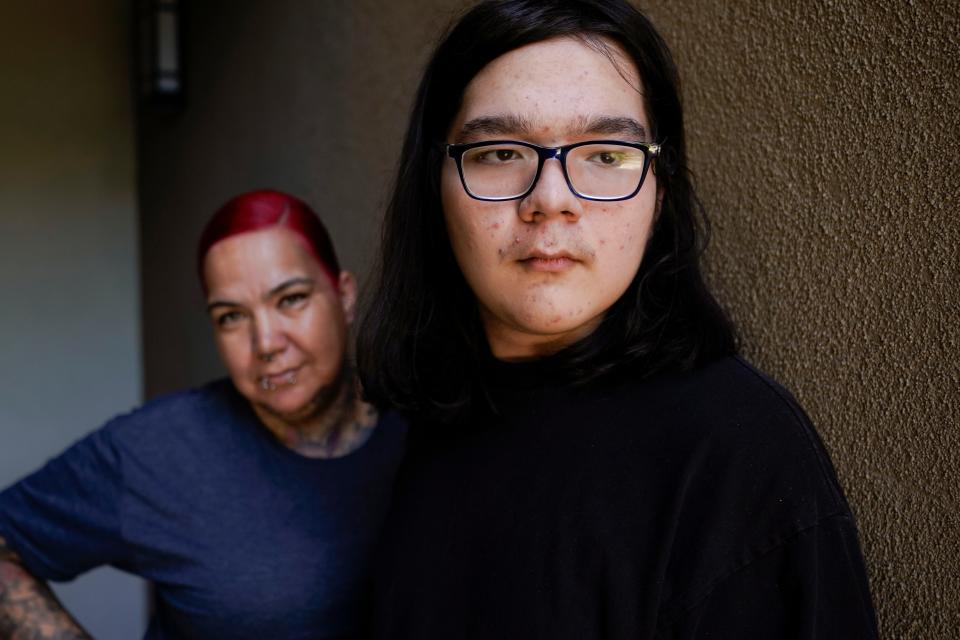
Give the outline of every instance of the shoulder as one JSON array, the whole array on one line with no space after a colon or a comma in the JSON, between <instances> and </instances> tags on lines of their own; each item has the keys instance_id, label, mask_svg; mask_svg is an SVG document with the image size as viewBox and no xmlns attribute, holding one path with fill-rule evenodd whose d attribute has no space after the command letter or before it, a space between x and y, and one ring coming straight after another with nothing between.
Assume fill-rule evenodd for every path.
<instances>
[{"instance_id":1,"label":"shoulder","mask_svg":"<svg viewBox=\"0 0 960 640\"><path fill-rule=\"evenodd\" d=\"M821 507L835 513L847 508L828 454L810 419L790 392L777 382L740 357L731 357L716 361L698 370L653 382L652 394L671 406L662 407L670 416L675 435L702 453L703 461L732 478L737 478L747 483L755 483L763 479L817 494Z\"/></svg>"},{"instance_id":2,"label":"shoulder","mask_svg":"<svg viewBox=\"0 0 960 640\"><path fill-rule=\"evenodd\" d=\"M704 458L725 466L736 464L755 471L767 470L773 473L781 465L807 475L840 499L829 457L810 420L791 393L777 382L740 357L730 357L718 360L693 371L661 377L647 382L631 382L633 397L643 404L643 414L655 417L661 426L661 435L678 446L696 449Z\"/></svg>"},{"instance_id":3,"label":"shoulder","mask_svg":"<svg viewBox=\"0 0 960 640\"><path fill-rule=\"evenodd\" d=\"M693 372L652 380L642 393L655 408L653 412L665 426L659 431L659 442L670 462L664 471L671 488L674 511L678 516L675 530L677 555L673 559L674 575L682 578L676 586L684 591L701 589L825 521L853 519L827 452L806 414L787 390L741 358L725 358Z\"/></svg>"},{"instance_id":4,"label":"shoulder","mask_svg":"<svg viewBox=\"0 0 960 640\"><path fill-rule=\"evenodd\" d=\"M118 415L110 423L123 424L131 423L147 424L158 421L173 420L177 421L203 418L211 413L219 413L228 412L240 397L228 379L219 379L198 387L162 395L125 414Z\"/></svg>"},{"instance_id":5,"label":"shoulder","mask_svg":"<svg viewBox=\"0 0 960 640\"><path fill-rule=\"evenodd\" d=\"M127 451L152 450L158 448L165 449L178 441L191 441L208 438L216 431L226 428L244 418L245 403L227 379L220 379L199 387L160 396L127 413L116 416L94 435L113 446Z\"/></svg>"},{"instance_id":6,"label":"shoulder","mask_svg":"<svg viewBox=\"0 0 960 640\"><path fill-rule=\"evenodd\" d=\"M806 419L792 395L781 385L739 356L723 358L686 372L661 376L646 382L634 383L642 386L647 394L679 407L685 407L684 413L693 418L708 413L715 419L719 418L734 420L746 418L777 417L792 422L802 422Z\"/></svg>"},{"instance_id":7,"label":"shoulder","mask_svg":"<svg viewBox=\"0 0 960 640\"><path fill-rule=\"evenodd\" d=\"M784 387L739 356L720 361L703 373L705 386L712 387L703 404L717 417L714 425L719 439L727 441L733 446L742 448L749 454L769 459L772 464L784 465L789 469L807 474L836 501L838 509L846 507L828 454L812 422L793 395Z\"/></svg>"},{"instance_id":8,"label":"shoulder","mask_svg":"<svg viewBox=\"0 0 960 640\"><path fill-rule=\"evenodd\" d=\"M145 422L157 419L164 419L201 416L210 412L221 412L229 409L240 397L228 379L218 379L197 387L162 395L147 402L138 408L117 418Z\"/></svg>"}]
</instances>

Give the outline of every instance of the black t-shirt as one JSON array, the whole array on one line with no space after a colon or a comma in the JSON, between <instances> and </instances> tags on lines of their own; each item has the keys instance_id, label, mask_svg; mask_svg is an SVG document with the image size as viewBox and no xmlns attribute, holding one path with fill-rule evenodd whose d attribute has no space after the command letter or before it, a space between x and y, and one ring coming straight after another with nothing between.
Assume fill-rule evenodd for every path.
<instances>
[{"instance_id":1,"label":"black t-shirt","mask_svg":"<svg viewBox=\"0 0 960 640\"><path fill-rule=\"evenodd\" d=\"M457 425L416 428L400 477L377 565L372 634L375 638L434 640L522 638L560 640L675 638L876 638L876 625L854 520L820 440L790 394L740 359L728 358L691 372L642 381L625 375L583 387L567 386L550 374L549 363L493 364L488 372L498 416L487 413Z\"/></svg>"}]
</instances>

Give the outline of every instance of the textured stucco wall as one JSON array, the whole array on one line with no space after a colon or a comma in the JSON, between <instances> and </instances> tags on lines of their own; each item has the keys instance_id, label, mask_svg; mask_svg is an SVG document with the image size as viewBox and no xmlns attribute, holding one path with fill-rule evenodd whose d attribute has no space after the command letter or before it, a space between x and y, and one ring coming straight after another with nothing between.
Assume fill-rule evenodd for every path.
<instances>
[{"instance_id":1,"label":"textured stucco wall","mask_svg":"<svg viewBox=\"0 0 960 640\"><path fill-rule=\"evenodd\" d=\"M960 627L960 420L957 322L960 227L957 217L960 140L958 77L960 70L960 4L953 2L715 2L696 0L665 0L644 5L673 48L683 76L692 162L705 204L715 220L715 236L707 261L712 283L741 326L747 355L794 390L826 440L859 521L883 634L887 638L956 638Z\"/></svg>"},{"instance_id":2,"label":"textured stucco wall","mask_svg":"<svg viewBox=\"0 0 960 640\"><path fill-rule=\"evenodd\" d=\"M741 326L746 353L794 391L821 430L858 517L884 637L947 639L960 627L958 422L957 267L960 230L955 213L958 185L958 3L939 1L709 2L705 0L641 1L674 49L684 77L691 153L703 198L715 221L714 241L707 257L710 280ZM192 246L204 218L229 193L261 185L274 185L301 193L322 210L348 264L364 272L375 249L375 233L419 70L440 29L467 1L425 0L248 3L211 0L193 4L187 37L189 99L184 112L172 118L141 114L140 147L147 391L151 394L203 380L217 368L194 280Z\"/></svg>"}]
</instances>

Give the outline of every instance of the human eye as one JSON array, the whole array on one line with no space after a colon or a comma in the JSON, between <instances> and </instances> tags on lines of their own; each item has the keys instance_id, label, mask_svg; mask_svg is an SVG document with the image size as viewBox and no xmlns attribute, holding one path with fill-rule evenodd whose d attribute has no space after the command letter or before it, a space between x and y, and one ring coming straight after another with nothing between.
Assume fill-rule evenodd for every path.
<instances>
[{"instance_id":1,"label":"human eye","mask_svg":"<svg viewBox=\"0 0 960 640\"><path fill-rule=\"evenodd\" d=\"M610 150L603 150L591 154L586 160L603 165L610 166L618 166L623 164L626 155L623 152Z\"/></svg>"},{"instance_id":2,"label":"human eye","mask_svg":"<svg viewBox=\"0 0 960 640\"><path fill-rule=\"evenodd\" d=\"M625 154L617 152L612 152L608 151L598 154L597 159L601 164L612 165L619 165L623 163Z\"/></svg>"},{"instance_id":3,"label":"human eye","mask_svg":"<svg viewBox=\"0 0 960 640\"><path fill-rule=\"evenodd\" d=\"M581 149L583 161L600 168L622 168L626 169L643 165L643 153L637 149L623 145L589 145Z\"/></svg>"},{"instance_id":4,"label":"human eye","mask_svg":"<svg viewBox=\"0 0 960 640\"><path fill-rule=\"evenodd\" d=\"M285 309L295 308L301 305L308 297L307 293L302 291L298 292L293 292L283 295L279 300L278 304L280 308L287 308Z\"/></svg>"},{"instance_id":5,"label":"human eye","mask_svg":"<svg viewBox=\"0 0 960 640\"><path fill-rule=\"evenodd\" d=\"M225 329L235 326L242 320L244 316L242 312L238 310L231 310L218 314L214 317L214 321L218 327Z\"/></svg>"},{"instance_id":6,"label":"human eye","mask_svg":"<svg viewBox=\"0 0 960 640\"><path fill-rule=\"evenodd\" d=\"M465 154L465 161L473 163L487 165L503 165L521 162L528 159L532 151L520 145L501 144L477 147L470 150Z\"/></svg>"}]
</instances>

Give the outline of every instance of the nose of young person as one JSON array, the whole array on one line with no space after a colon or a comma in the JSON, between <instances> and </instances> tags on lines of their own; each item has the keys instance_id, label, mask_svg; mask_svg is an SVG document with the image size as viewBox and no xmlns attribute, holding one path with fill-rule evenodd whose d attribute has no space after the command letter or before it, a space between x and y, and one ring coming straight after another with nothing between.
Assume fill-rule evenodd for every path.
<instances>
[{"instance_id":1,"label":"nose of young person","mask_svg":"<svg viewBox=\"0 0 960 640\"><path fill-rule=\"evenodd\" d=\"M525 222L538 222L553 217L561 216L569 222L576 222L582 213L582 202L571 190L566 181L559 161L555 159L548 159L544 164L537 182L530 194L521 200L519 207L519 216Z\"/></svg>"}]
</instances>

